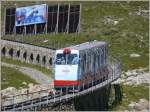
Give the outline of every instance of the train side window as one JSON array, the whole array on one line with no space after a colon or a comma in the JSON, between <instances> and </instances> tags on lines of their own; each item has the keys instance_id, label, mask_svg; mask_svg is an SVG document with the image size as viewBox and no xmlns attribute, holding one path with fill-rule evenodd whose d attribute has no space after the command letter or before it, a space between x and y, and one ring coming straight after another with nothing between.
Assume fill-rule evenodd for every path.
<instances>
[{"instance_id":1,"label":"train side window","mask_svg":"<svg viewBox=\"0 0 150 112\"><path fill-rule=\"evenodd\" d=\"M103 56L103 48L101 48L100 55L100 63L102 67L103 65L103 59L104 61Z\"/></svg>"},{"instance_id":2,"label":"train side window","mask_svg":"<svg viewBox=\"0 0 150 112\"><path fill-rule=\"evenodd\" d=\"M97 58L98 70L100 66L100 62L99 58L100 60L99 50L98 48L97 54Z\"/></svg>"},{"instance_id":3,"label":"train side window","mask_svg":"<svg viewBox=\"0 0 150 112\"><path fill-rule=\"evenodd\" d=\"M96 71L96 62L95 64L96 60L96 54L94 52L93 57L93 65L94 75Z\"/></svg>"},{"instance_id":4,"label":"train side window","mask_svg":"<svg viewBox=\"0 0 150 112\"><path fill-rule=\"evenodd\" d=\"M91 60L90 67L92 73L93 69L93 53L91 53L91 58L90 56Z\"/></svg>"},{"instance_id":5,"label":"train side window","mask_svg":"<svg viewBox=\"0 0 150 112\"><path fill-rule=\"evenodd\" d=\"M106 47L104 45L104 67L106 63Z\"/></svg>"},{"instance_id":6,"label":"train side window","mask_svg":"<svg viewBox=\"0 0 150 112\"><path fill-rule=\"evenodd\" d=\"M86 59L86 53L85 55L84 53L82 62L83 64L83 74L85 71Z\"/></svg>"},{"instance_id":7,"label":"train side window","mask_svg":"<svg viewBox=\"0 0 150 112\"><path fill-rule=\"evenodd\" d=\"M91 71L90 67L91 61L91 53L89 53L88 56L88 71L90 72Z\"/></svg>"},{"instance_id":8,"label":"train side window","mask_svg":"<svg viewBox=\"0 0 150 112\"><path fill-rule=\"evenodd\" d=\"M82 75L84 72L85 66L84 62L85 64L84 59L84 54L82 57L81 63L82 71Z\"/></svg>"},{"instance_id":9,"label":"train side window","mask_svg":"<svg viewBox=\"0 0 150 112\"><path fill-rule=\"evenodd\" d=\"M102 64L104 67L104 48L102 48Z\"/></svg>"}]
</instances>

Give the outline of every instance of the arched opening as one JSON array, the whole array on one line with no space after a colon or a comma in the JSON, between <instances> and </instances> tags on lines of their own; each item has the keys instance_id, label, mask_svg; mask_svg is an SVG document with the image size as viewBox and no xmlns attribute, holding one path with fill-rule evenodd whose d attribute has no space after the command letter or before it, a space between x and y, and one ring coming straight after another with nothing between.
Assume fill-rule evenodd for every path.
<instances>
[{"instance_id":1,"label":"arched opening","mask_svg":"<svg viewBox=\"0 0 150 112\"><path fill-rule=\"evenodd\" d=\"M1 51L2 55L5 55L6 53L6 48L4 46Z\"/></svg>"},{"instance_id":2,"label":"arched opening","mask_svg":"<svg viewBox=\"0 0 150 112\"><path fill-rule=\"evenodd\" d=\"M16 54L16 55L19 59L20 55L20 50L18 50Z\"/></svg>"},{"instance_id":3,"label":"arched opening","mask_svg":"<svg viewBox=\"0 0 150 112\"><path fill-rule=\"evenodd\" d=\"M26 61L27 58L27 52L24 52L23 57Z\"/></svg>"},{"instance_id":4,"label":"arched opening","mask_svg":"<svg viewBox=\"0 0 150 112\"><path fill-rule=\"evenodd\" d=\"M49 59L49 64L52 65L52 58Z\"/></svg>"},{"instance_id":5,"label":"arched opening","mask_svg":"<svg viewBox=\"0 0 150 112\"><path fill-rule=\"evenodd\" d=\"M30 58L31 62L32 61L34 60L33 53L31 53Z\"/></svg>"},{"instance_id":6,"label":"arched opening","mask_svg":"<svg viewBox=\"0 0 150 112\"><path fill-rule=\"evenodd\" d=\"M13 57L13 53L14 51L12 47L9 51L9 55L12 57Z\"/></svg>"},{"instance_id":7,"label":"arched opening","mask_svg":"<svg viewBox=\"0 0 150 112\"><path fill-rule=\"evenodd\" d=\"M36 60L39 64L40 59L40 55L38 54L36 58Z\"/></svg>"},{"instance_id":8,"label":"arched opening","mask_svg":"<svg viewBox=\"0 0 150 112\"><path fill-rule=\"evenodd\" d=\"M46 56L43 56L42 61L44 65L46 62Z\"/></svg>"}]
</instances>

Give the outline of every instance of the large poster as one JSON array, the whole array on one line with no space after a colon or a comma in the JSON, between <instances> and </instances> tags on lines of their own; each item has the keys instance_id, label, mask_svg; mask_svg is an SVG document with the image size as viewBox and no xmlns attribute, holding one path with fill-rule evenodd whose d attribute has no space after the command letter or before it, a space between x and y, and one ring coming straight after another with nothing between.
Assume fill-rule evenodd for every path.
<instances>
[{"instance_id":1,"label":"large poster","mask_svg":"<svg viewBox=\"0 0 150 112\"><path fill-rule=\"evenodd\" d=\"M42 5L37 5L26 7L24 7L16 8L16 18L15 25L18 26L27 25L41 23L46 23L47 19L47 5L45 4L40 4Z\"/></svg>"}]
</instances>

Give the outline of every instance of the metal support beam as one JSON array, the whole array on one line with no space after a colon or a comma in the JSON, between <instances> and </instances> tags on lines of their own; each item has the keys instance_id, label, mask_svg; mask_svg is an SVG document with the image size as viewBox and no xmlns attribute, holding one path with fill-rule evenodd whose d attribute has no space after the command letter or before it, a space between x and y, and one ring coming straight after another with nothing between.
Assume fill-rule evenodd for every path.
<instances>
[{"instance_id":1,"label":"metal support beam","mask_svg":"<svg viewBox=\"0 0 150 112\"><path fill-rule=\"evenodd\" d=\"M74 98L74 93L75 89L74 88L74 84L73 87L73 96Z\"/></svg>"},{"instance_id":2,"label":"metal support beam","mask_svg":"<svg viewBox=\"0 0 150 112\"><path fill-rule=\"evenodd\" d=\"M13 31L16 36L16 26L14 25Z\"/></svg>"},{"instance_id":3,"label":"metal support beam","mask_svg":"<svg viewBox=\"0 0 150 112\"><path fill-rule=\"evenodd\" d=\"M37 31L37 24L35 24L34 27L34 32L36 35Z\"/></svg>"},{"instance_id":4,"label":"metal support beam","mask_svg":"<svg viewBox=\"0 0 150 112\"><path fill-rule=\"evenodd\" d=\"M81 16L82 4L80 2L80 10L79 17L78 30L78 35L80 33L81 27Z\"/></svg>"},{"instance_id":5,"label":"metal support beam","mask_svg":"<svg viewBox=\"0 0 150 112\"><path fill-rule=\"evenodd\" d=\"M16 25L14 23L14 34L16 34ZM15 15L15 23L16 21L16 13ZM16 7L14 8L17 8L17 4Z\"/></svg>"},{"instance_id":6,"label":"metal support beam","mask_svg":"<svg viewBox=\"0 0 150 112\"><path fill-rule=\"evenodd\" d=\"M5 29L6 23L6 7L4 10L4 18L3 31L4 36L5 34L6 27Z\"/></svg>"},{"instance_id":7,"label":"metal support beam","mask_svg":"<svg viewBox=\"0 0 150 112\"><path fill-rule=\"evenodd\" d=\"M70 15L70 2L68 8L68 13L67 26L67 33L69 33L69 27Z\"/></svg>"},{"instance_id":8,"label":"metal support beam","mask_svg":"<svg viewBox=\"0 0 150 112\"><path fill-rule=\"evenodd\" d=\"M25 36L26 34L26 25L25 27Z\"/></svg>"},{"instance_id":9,"label":"metal support beam","mask_svg":"<svg viewBox=\"0 0 150 112\"><path fill-rule=\"evenodd\" d=\"M47 25L48 19L48 6L46 7L47 13L47 18L45 26L46 24L46 35L47 33L47 29L48 23Z\"/></svg>"},{"instance_id":10,"label":"metal support beam","mask_svg":"<svg viewBox=\"0 0 150 112\"><path fill-rule=\"evenodd\" d=\"M61 97L62 95L62 87L61 89ZM61 98L60 96L60 100L61 102Z\"/></svg>"},{"instance_id":11,"label":"metal support beam","mask_svg":"<svg viewBox=\"0 0 150 112\"><path fill-rule=\"evenodd\" d=\"M48 104L48 100L49 94L47 94L47 106Z\"/></svg>"},{"instance_id":12,"label":"metal support beam","mask_svg":"<svg viewBox=\"0 0 150 112\"><path fill-rule=\"evenodd\" d=\"M84 82L83 84L83 91L84 89Z\"/></svg>"},{"instance_id":13,"label":"metal support beam","mask_svg":"<svg viewBox=\"0 0 150 112\"><path fill-rule=\"evenodd\" d=\"M60 7L58 2L57 16L57 23L55 29L55 33L58 34L58 29L59 17L59 7Z\"/></svg>"},{"instance_id":14,"label":"metal support beam","mask_svg":"<svg viewBox=\"0 0 150 112\"><path fill-rule=\"evenodd\" d=\"M45 31L47 35L47 21L45 24Z\"/></svg>"},{"instance_id":15,"label":"metal support beam","mask_svg":"<svg viewBox=\"0 0 150 112\"><path fill-rule=\"evenodd\" d=\"M54 103L55 101L55 90L54 92Z\"/></svg>"}]
</instances>

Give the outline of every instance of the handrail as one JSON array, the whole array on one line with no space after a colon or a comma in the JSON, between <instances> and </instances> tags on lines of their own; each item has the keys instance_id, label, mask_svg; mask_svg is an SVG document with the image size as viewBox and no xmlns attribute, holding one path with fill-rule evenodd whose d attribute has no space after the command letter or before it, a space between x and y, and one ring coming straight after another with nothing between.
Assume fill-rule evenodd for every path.
<instances>
[{"instance_id":1,"label":"handrail","mask_svg":"<svg viewBox=\"0 0 150 112\"><path fill-rule=\"evenodd\" d=\"M91 91L95 91L95 90L108 84L114 81L118 78L120 77L120 69L121 71L120 63L117 59L116 61L113 61L110 63L111 62L107 63L107 64L109 72L108 76L109 76L107 80L103 81L103 82L96 85L93 85L93 86L86 89L85 90L85 87L83 91L74 92L73 90L73 94L66 94L68 93L62 94L63 93L53 94L56 96L51 97L53 100L53 97L56 102L56 97L59 97L59 101L63 101L62 100L62 99L69 98L73 98L73 97L81 95L87 93ZM42 96L41 95L41 94L43 91L47 91L47 94L49 90L52 90L50 89L44 89L42 90L30 93L26 94L28 93L22 94L18 94L10 97L6 97L9 98L13 98L13 99L13 101L15 97L19 96L23 95L21 96L25 95L29 96L30 94L34 95L32 94L39 93L40 95L40 97L36 97L38 98L35 97L34 98L25 100L26 101L17 102L18 103L30 101L36 100L34 99L40 98L40 99L44 97L47 97L47 101L48 100L48 96L49 94ZM3 103L2 107L8 106L11 105L16 104L16 102L11 103L12 104L5 105L5 102L1 102ZM82 84L83 85L78 85L81 87L84 85ZM5 101L6 98L5 98L3 99L1 99ZM65 97L66 95L70 95L66 97ZM11 101L12 101L12 100L8 100ZM60 99L61 96L61 100Z\"/></svg>"}]
</instances>

